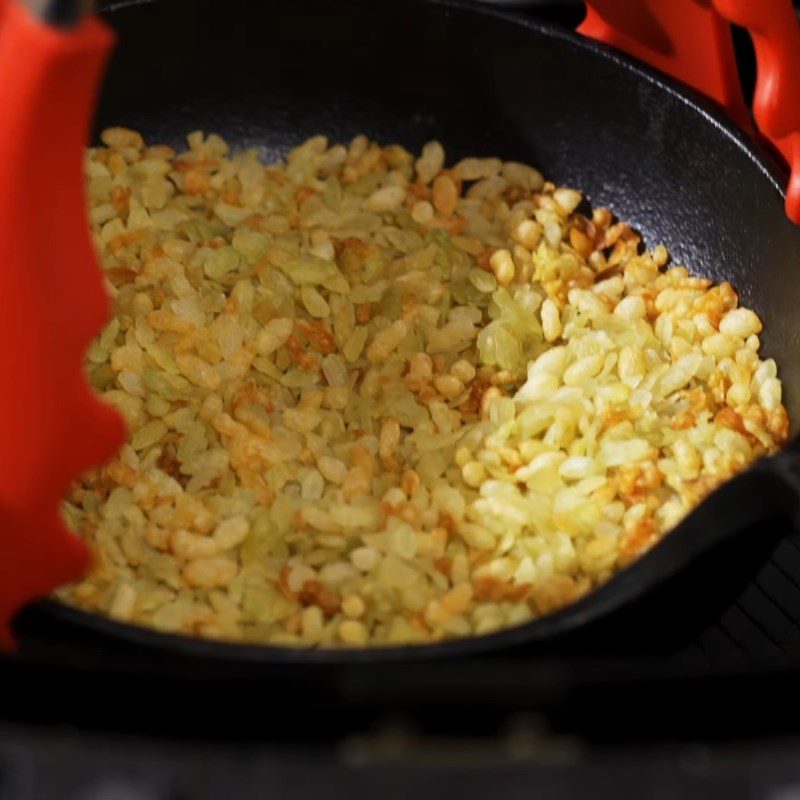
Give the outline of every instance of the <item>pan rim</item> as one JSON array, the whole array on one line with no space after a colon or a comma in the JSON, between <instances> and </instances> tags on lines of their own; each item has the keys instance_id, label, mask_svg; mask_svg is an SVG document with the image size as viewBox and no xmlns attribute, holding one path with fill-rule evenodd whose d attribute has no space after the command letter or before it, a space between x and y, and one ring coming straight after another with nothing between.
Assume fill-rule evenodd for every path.
<instances>
[{"instance_id":1,"label":"pan rim","mask_svg":"<svg viewBox=\"0 0 800 800\"><path fill-rule=\"evenodd\" d=\"M769 181L782 199L786 198L785 184L788 178L788 171L770 153L742 129L714 102L693 88L615 48L556 25L523 16L519 11L503 9L483 3L478 0L413 0L414 3L460 12L467 12L488 18L498 19L513 25L533 31L554 39L561 40L618 65L627 71L637 75L687 106L740 149ZM165 0L101 0L98 13L101 17L128 8L161 2Z\"/></svg>"},{"instance_id":2,"label":"pan rim","mask_svg":"<svg viewBox=\"0 0 800 800\"><path fill-rule=\"evenodd\" d=\"M620 597L619 587L635 579L636 564L627 567L582 599L556 612L520 625L487 634L462 637L435 643L363 648L304 648L200 638L165 632L134 623L124 622L82 610L53 598L46 598L34 604L32 610L86 631L114 638L120 642L145 647L150 651L219 661L269 665L305 665L323 667L376 663L426 661L456 656L473 655L541 642L576 629L632 602L645 591L650 591L659 581L653 581L643 588L632 587ZM498 20L568 44L614 64L651 84L688 108L741 151L784 199L786 173L767 151L754 141L710 101L692 89L611 47L550 24L524 17L517 12L488 7L473 0L415 0L421 4L459 13L465 13ZM119 10L164 0L112 0L101 5L101 17ZM636 563L651 562L667 538L680 535L696 509ZM670 574L663 573L661 580L669 578Z\"/></svg>"}]
</instances>

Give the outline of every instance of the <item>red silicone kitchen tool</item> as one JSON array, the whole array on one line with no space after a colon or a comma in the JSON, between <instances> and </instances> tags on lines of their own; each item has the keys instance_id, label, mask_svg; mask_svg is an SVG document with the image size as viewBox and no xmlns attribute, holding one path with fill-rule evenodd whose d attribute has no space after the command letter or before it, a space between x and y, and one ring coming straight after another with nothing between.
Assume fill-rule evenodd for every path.
<instances>
[{"instance_id":1,"label":"red silicone kitchen tool","mask_svg":"<svg viewBox=\"0 0 800 800\"><path fill-rule=\"evenodd\" d=\"M758 69L753 114L759 133L771 143L785 159L791 171L786 196L786 213L796 223L800 223L800 65L800 29L791 0L587 0L587 16L578 29L580 33L608 44L638 58L696 89L721 105L736 122L750 132L751 127L744 104L733 51L729 22L747 28L754 42Z\"/></svg>"},{"instance_id":2,"label":"red silicone kitchen tool","mask_svg":"<svg viewBox=\"0 0 800 800\"><path fill-rule=\"evenodd\" d=\"M25 602L81 575L91 558L85 545L65 528L59 513L59 502L72 480L85 469L108 458L122 442L123 426L117 414L97 400L83 377L84 350L106 320L109 309L88 231L82 165L97 84L114 37L100 21L88 17L71 29L60 30L35 17L26 7L10 0L0 0L0 285L0 374L3 380L0 395L0 643L10 645L9 619Z\"/></svg>"}]
</instances>

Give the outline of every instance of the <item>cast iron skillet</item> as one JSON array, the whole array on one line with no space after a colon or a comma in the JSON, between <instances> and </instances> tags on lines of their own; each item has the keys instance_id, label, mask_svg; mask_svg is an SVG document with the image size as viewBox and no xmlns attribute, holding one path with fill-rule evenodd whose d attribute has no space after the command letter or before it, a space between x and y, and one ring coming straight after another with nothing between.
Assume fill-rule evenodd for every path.
<instances>
[{"instance_id":1,"label":"cast iron skillet","mask_svg":"<svg viewBox=\"0 0 800 800\"><path fill-rule=\"evenodd\" d=\"M139 130L150 140L181 146L186 133L197 128L221 134L237 148L258 147L271 160L320 131L341 142L359 133L414 149L433 137L444 143L450 160L469 155L492 155L534 164L555 181L583 189L592 204L605 205L640 230L649 246L664 241L676 261L718 281L727 279L766 322L762 349L777 360L791 418L800 416L800 321L795 318L796 298L800 297L800 231L783 215L782 172L734 126L704 102L641 65L575 35L462 2L397 2L306 0L134 0L109 4L105 14L120 36L103 91L95 128L121 123ZM201 641L122 624L47 601L40 610L71 626L168 653L271 663L375 662L461 654L549 640L636 601L708 550L761 520L794 516L800 497L797 490L798 446L794 441L782 454L761 462L716 492L648 554L588 597L554 615L496 634L433 645L357 651L310 651Z\"/></svg>"}]
</instances>

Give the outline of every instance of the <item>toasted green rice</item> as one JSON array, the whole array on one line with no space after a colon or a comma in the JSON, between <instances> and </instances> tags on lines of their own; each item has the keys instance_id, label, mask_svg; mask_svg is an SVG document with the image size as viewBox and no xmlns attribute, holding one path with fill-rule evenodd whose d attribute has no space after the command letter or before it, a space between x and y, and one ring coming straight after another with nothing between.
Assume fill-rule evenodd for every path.
<instances>
[{"instance_id":1,"label":"toasted green rice","mask_svg":"<svg viewBox=\"0 0 800 800\"><path fill-rule=\"evenodd\" d=\"M532 167L491 158L468 158L446 170L444 148L431 141L417 158L400 146L381 147L362 136L343 146L318 135L292 151L285 163L264 166L254 151L231 154L221 137L192 133L185 152L145 144L138 133L110 128L85 161L92 230L114 305L114 317L89 350L86 367L93 385L128 421L129 441L112 462L76 483L64 505L67 520L99 556L91 574L58 595L70 603L117 619L190 635L294 646L350 646L422 643L485 633L529 621L577 599L649 548L717 485L786 440L788 423L774 361L759 357L761 321L740 306L734 290L671 267L664 246L643 253L638 235L603 208L586 213L580 192L548 183Z\"/></svg>"}]
</instances>

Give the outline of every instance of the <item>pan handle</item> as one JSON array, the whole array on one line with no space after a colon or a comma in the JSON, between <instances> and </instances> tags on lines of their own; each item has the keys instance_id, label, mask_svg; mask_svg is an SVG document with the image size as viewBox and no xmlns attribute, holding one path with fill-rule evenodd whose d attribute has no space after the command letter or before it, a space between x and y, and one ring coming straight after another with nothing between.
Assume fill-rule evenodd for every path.
<instances>
[{"instance_id":1,"label":"pan handle","mask_svg":"<svg viewBox=\"0 0 800 800\"><path fill-rule=\"evenodd\" d=\"M731 38L730 22L746 28L754 42L758 71L753 111L758 133L772 145L788 164L790 176L786 193L786 213L793 222L800 224L800 29L791 0L604 0L586 0L587 17L577 30L582 34L615 47L692 87L720 105L747 133L756 135L743 99Z\"/></svg>"},{"instance_id":2,"label":"pan handle","mask_svg":"<svg viewBox=\"0 0 800 800\"><path fill-rule=\"evenodd\" d=\"M123 425L117 413L94 397L83 373L84 350L108 317L109 305L89 235L82 165L97 85L114 36L101 21L88 17L66 30L45 23L20 2L4 2L0 38L0 205L0 370L4 387L0 395L0 647L11 644L8 622L11 614L32 598L43 596L61 583L78 578L90 561L87 547L66 529L59 512L61 497L78 474L109 457L123 441ZM46 4L52 9L70 4Z\"/></svg>"},{"instance_id":3,"label":"pan handle","mask_svg":"<svg viewBox=\"0 0 800 800\"><path fill-rule=\"evenodd\" d=\"M760 0L756 3L746 0L714 0L714 7L726 20L747 29L752 39L756 55L758 72L753 105L753 115L760 131L783 156L789 165L791 172L786 194L786 211L791 220L800 224L800 29L791 0Z\"/></svg>"}]
</instances>

